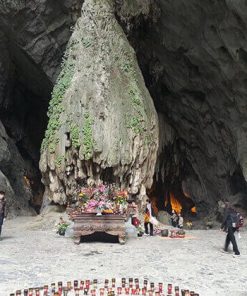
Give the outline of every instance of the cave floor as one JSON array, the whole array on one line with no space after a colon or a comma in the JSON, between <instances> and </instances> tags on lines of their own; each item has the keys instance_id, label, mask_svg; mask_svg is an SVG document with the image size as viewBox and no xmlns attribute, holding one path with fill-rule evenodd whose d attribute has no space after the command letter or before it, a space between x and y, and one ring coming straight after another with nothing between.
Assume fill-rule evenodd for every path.
<instances>
[{"instance_id":1,"label":"cave floor","mask_svg":"<svg viewBox=\"0 0 247 296\"><path fill-rule=\"evenodd\" d=\"M0 243L0 295L5 296L19 288L22 289L28 287L44 285L53 282L87 278L92 279L97 278L101 281L105 278L137 277L141 279L147 277L157 283L161 281L200 292L200 296L230 295L235 296L247 295L247 267L246 263L247 255L247 230L242 230L242 239L237 239L241 254L239 258L234 258L231 253L225 254L220 251L226 235L218 230L192 230L186 233L193 237L189 239L165 239L158 236L152 237L130 238L125 245L97 242L83 243L78 246L73 243L72 239L58 236L54 229L56 219L54 216L44 220L40 217L24 217L8 220L4 223L3 237Z\"/></svg>"}]
</instances>

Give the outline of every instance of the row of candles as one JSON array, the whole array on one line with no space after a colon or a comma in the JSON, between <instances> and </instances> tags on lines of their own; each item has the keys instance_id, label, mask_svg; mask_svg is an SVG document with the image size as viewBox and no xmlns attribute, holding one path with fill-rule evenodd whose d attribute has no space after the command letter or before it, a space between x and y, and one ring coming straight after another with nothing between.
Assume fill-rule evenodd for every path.
<instances>
[{"instance_id":1,"label":"row of candles","mask_svg":"<svg viewBox=\"0 0 247 296\"><path fill-rule=\"evenodd\" d=\"M41 288L34 288L24 289L22 294L22 290L17 290L16 293L9 294L12 296L78 296L85 295L92 296L120 296L125 295L154 296L199 296L199 294L185 289L180 290L178 286L173 287L173 284L168 284L166 289L163 283L159 283L155 287L155 283L153 282L148 283L148 280L144 280L142 288L140 284L138 279L129 278L127 282L126 278L121 278L121 285L116 287L116 279L114 278L110 281L106 278L104 282L104 287L99 287L98 280L94 279L93 281L88 280L82 281L75 280L72 282L68 281L64 287L62 282L58 282L58 284L52 283L50 286L46 285Z\"/></svg>"}]
</instances>

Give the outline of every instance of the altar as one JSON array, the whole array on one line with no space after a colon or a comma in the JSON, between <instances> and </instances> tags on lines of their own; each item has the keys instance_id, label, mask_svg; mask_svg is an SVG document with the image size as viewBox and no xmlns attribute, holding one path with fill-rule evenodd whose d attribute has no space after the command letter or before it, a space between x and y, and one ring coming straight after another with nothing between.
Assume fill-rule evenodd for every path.
<instances>
[{"instance_id":1,"label":"altar","mask_svg":"<svg viewBox=\"0 0 247 296\"><path fill-rule=\"evenodd\" d=\"M94 213L81 213L71 214L71 218L74 222L73 230L74 232L74 244L80 244L81 236L84 236L92 234L96 232L103 232L111 235L118 236L118 240L120 244L125 244L126 238L125 221L126 217L123 215L113 214L101 215L97 215Z\"/></svg>"}]
</instances>

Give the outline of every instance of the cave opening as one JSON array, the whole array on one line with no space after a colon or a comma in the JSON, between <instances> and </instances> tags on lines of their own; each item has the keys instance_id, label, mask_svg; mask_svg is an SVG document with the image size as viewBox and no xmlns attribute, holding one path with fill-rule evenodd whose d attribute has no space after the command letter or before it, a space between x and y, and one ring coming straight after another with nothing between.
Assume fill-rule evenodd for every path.
<instances>
[{"instance_id":1,"label":"cave opening","mask_svg":"<svg viewBox=\"0 0 247 296\"><path fill-rule=\"evenodd\" d=\"M44 190L44 186L41 182L41 174L39 169L40 149L42 140L43 140L48 120L47 113L51 90L52 90L52 83L40 68L12 41L8 40L9 63L11 64L11 72L9 75L8 88L8 92L5 98L4 106L0 111L0 117L8 135L13 141L18 151L20 159L23 164L22 171L23 184L30 193L29 205L38 213L42 204Z\"/></svg>"}]
</instances>

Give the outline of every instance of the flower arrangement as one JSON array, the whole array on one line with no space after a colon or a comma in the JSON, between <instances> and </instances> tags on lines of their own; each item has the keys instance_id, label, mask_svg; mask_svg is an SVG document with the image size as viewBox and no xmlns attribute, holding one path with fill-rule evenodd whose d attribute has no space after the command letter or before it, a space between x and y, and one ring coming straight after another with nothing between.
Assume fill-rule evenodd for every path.
<instances>
[{"instance_id":1,"label":"flower arrangement","mask_svg":"<svg viewBox=\"0 0 247 296\"><path fill-rule=\"evenodd\" d=\"M110 185L101 184L97 186L86 186L81 188L76 199L77 203L77 210L84 212L93 212L105 214L118 213L122 213L127 207L127 202L128 194L126 190L121 190L114 185L110 184Z\"/></svg>"}]
</instances>

